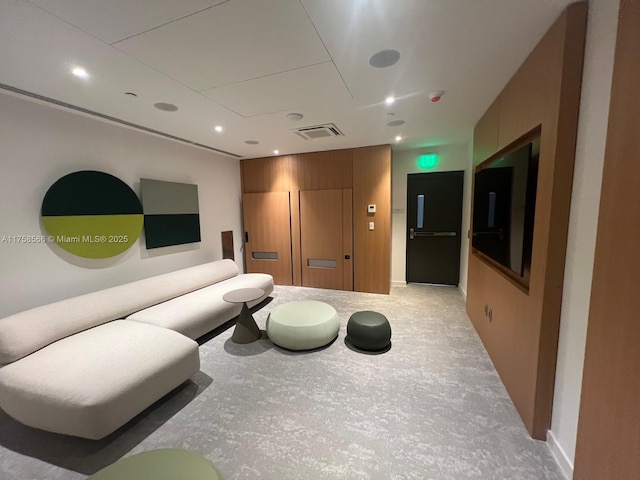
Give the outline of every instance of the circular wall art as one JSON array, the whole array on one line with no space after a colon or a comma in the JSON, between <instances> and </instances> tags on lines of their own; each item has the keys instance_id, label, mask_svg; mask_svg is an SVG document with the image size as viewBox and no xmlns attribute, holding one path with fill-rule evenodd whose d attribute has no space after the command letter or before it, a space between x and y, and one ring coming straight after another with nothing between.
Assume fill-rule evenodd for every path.
<instances>
[{"instance_id":1,"label":"circular wall art","mask_svg":"<svg viewBox=\"0 0 640 480\"><path fill-rule=\"evenodd\" d=\"M62 177L51 186L44 197L41 210L42 220L51 241L72 254L86 258L98 259L113 257L127 250L139 238L143 225L143 211L140 201L134 191L119 179L107 173L96 171L78 171Z\"/></svg>"}]
</instances>

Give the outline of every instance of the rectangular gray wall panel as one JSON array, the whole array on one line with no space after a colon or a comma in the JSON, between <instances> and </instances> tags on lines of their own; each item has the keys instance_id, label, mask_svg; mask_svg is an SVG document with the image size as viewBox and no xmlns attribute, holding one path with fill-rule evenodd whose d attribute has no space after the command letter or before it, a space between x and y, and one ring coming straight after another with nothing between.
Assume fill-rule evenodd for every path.
<instances>
[{"instance_id":1,"label":"rectangular gray wall panel","mask_svg":"<svg viewBox=\"0 0 640 480\"><path fill-rule=\"evenodd\" d=\"M198 193L198 186L193 184L189 184L154 180L143 178L140 181L140 187L144 214L151 215L159 214L163 215L174 214L199 214Z\"/></svg>"}]
</instances>

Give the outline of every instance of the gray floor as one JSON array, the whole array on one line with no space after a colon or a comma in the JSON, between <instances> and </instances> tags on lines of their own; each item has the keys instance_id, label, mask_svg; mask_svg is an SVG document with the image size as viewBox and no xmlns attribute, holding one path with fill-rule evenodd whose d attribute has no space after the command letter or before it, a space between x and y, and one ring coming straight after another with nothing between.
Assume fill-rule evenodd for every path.
<instances>
[{"instance_id":1,"label":"gray floor","mask_svg":"<svg viewBox=\"0 0 640 480\"><path fill-rule=\"evenodd\" d=\"M176 447L194 450L214 462L226 480L255 479L301 480L306 479L444 480L449 479L564 479L544 442L531 440L465 313L463 299L457 289L445 287L411 286L394 288L390 296L292 287L276 287L273 301L254 314L263 330L267 314L278 304L295 299L318 299L334 305L341 319L340 337L325 350L297 354L277 348L265 339L244 346L230 342L231 328L202 344L200 373L189 382L103 441L94 442L42 432L20 425L0 411L0 478L4 480L82 479L123 456L155 448ZM349 349L343 344L348 316L359 310L375 310L387 315L393 328L392 349L383 355L363 355Z\"/></svg>"}]
</instances>

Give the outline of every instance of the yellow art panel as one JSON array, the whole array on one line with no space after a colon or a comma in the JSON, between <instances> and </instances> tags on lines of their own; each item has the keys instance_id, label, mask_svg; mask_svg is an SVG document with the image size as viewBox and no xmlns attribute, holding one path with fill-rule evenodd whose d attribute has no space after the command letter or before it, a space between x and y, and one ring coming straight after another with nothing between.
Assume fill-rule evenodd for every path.
<instances>
[{"instance_id":1,"label":"yellow art panel","mask_svg":"<svg viewBox=\"0 0 640 480\"><path fill-rule=\"evenodd\" d=\"M99 259L113 257L125 251L133 245L138 238L142 230L144 218L142 214L128 214L124 215L89 215L67 216L43 216L42 221L51 241L70 253L84 258Z\"/></svg>"}]
</instances>

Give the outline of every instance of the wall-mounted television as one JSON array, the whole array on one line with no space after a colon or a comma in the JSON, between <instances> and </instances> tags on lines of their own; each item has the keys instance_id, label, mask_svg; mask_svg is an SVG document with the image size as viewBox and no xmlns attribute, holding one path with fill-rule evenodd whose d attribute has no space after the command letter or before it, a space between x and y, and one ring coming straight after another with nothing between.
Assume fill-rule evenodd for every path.
<instances>
[{"instance_id":1,"label":"wall-mounted television","mask_svg":"<svg viewBox=\"0 0 640 480\"><path fill-rule=\"evenodd\" d=\"M538 129L480 164L476 168L474 180L472 244L474 251L524 286L528 287L530 274L537 185L540 133Z\"/></svg>"}]
</instances>

